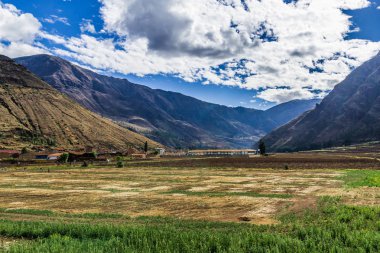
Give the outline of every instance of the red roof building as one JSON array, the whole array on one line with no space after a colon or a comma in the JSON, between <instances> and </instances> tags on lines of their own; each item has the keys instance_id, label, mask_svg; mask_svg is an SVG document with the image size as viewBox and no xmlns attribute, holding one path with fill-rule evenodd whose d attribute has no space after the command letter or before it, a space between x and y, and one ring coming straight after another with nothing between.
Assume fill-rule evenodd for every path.
<instances>
[{"instance_id":1,"label":"red roof building","mask_svg":"<svg viewBox=\"0 0 380 253\"><path fill-rule=\"evenodd\" d=\"M21 152L17 150L0 150L0 159L3 158L17 158L20 154Z\"/></svg>"}]
</instances>

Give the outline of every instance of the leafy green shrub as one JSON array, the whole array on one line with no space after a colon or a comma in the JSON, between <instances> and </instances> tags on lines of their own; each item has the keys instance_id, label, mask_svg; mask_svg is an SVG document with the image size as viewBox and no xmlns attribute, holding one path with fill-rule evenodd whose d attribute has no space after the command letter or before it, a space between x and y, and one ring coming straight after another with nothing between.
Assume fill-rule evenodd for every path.
<instances>
[{"instance_id":1,"label":"leafy green shrub","mask_svg":"<svg viewBox=\"0 0 380 253\"><path fill-rule=\"evenodd\" d=\"M123 168L124 166L124 162L122 161L117 161L117 165L116 163L117 168Z\"/></svg>"},{"instance_id":2,"label":"leafy green shrub","mask_svg":"<svg viewBox=\"0 0 380 253\"><path fill-rule=\"evenodd\" d=\"M124 158L120 156L119 155L116 159L116 167L119 168L123 168L125 164L124 163Z\"/></svg>"},{"instance_id":3,"label":"leafy green shrub","mask_svg":"<svg viewBox=\"0 0 380 253\"><path fill-rule=\"evenodd\" d=\"M21 151L21 154L26 154L28 151L26 147L23 147Z\"/></svg>"},{"instance_id":4,"label":"leafy green shrub","mask_svg":"<svg viewBox=\"0 0 380 253\"><path fill-rule=\"evenodd\" d=\"M62 154L59 158L58 161L62 163L67 163L69 159L69 154L67 153Z\"/></svg>"}]
</instances>

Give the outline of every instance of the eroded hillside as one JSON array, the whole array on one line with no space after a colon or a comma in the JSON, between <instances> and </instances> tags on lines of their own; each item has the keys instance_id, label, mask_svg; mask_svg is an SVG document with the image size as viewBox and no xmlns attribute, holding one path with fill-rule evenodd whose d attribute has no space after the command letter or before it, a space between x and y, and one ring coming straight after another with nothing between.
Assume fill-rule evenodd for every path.
<instances>
[{"instance_id":1,"label":"eroded hillside","mask_svg":"<svg viewBox=\"0 0 380 253\"><path fill-rule=\"evenodd\" d=\"M153 146L157 146L158 144L140 135L126 129L96 114L89 111L67 97L53 89L48 85L36 77L20 65L15 64L13 61L5 57L0 57L0 146L4 148L13 148L31 145L55 145L67 147L75 147L92 146L106 148L123 149L129 146L142 147L146 140Z\"/></svg>"}]
</instances>

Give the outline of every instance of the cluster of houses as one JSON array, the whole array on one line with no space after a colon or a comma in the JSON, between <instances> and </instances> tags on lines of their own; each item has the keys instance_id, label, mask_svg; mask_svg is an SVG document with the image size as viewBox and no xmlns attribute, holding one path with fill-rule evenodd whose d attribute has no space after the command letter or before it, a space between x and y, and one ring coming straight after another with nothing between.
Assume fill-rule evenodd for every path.
<instances>
[{"instance_id":1,"label":"cluster of houses","mask_svg":"<svg viewBox=\"0 0 380 253\"><path fill-rule=\"evenodd\" d=\"M30 151L8 150L0 150L0 159L8 159L31 160L59 161L63 154L68 154L68 161L71 162L84 161L93 160L104 161L108 161L114 157L123 156L129 156L136 159L143 159L147 158L147 153L142 153L135 149L131 148L122 152L120 151L100 150L98 151L90 147L88 147L82 150L67 150L63 148L48 149L42 148L38 148L34 151ZM165 151L161 149L156 151L157 153L162 155Z\"/></svg>"},{"instance_id":2,"label":"cluster of houses","mask_svg":"<svg viewBox=\"0 0 380 253\"><path fill-rule=\"evenodd\" d=\"M123 152L117 151L97 151L90 147L88 147L82 150L66 150L62 148L58 148L53 150L47 150L41 149L36 151L24 152L17 150L0 150L0 159L11 159L11 158L23 160L35 160L58 161L63 154L69 154L68 158L70 162L94 160L105 161L110 161L113 157L124 156L128 156L134 159L147 159L147 153L143 153L131 148ZM209 156L207 157L220 156L226 157L231 156L244 156L248 157L258 155L260 151L252 149L217 149L201 150L203 149L184 151L185 150L177 151L167 151L163 148L157 148L155 151L155 155L159 157L190 157Z\"/></svg>"}]
</instances>

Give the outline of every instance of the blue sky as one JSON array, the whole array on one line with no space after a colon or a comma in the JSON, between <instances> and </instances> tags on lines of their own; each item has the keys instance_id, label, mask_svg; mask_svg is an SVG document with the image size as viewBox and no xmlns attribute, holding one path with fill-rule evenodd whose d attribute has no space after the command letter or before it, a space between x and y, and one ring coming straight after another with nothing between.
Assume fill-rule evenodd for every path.
<instances>
[{"instance_id":1,"label":"blue sky","mask_svg":"<svg viewBox=\"0 0 380 253\"><path fill-rule=\"evenodd\" d=\"M2 0L0 15L4 15L3 24L0 17L0 41L0 52L13 57L38 53L48 53L57 55L105 74L127 78L134 82L161 89L180 92L207 101L232 106L243 106L263 109L292 99L322 97L326 94L354 68L374 55L380 48L380 1L354 0L307 0L291 1L269 0L265 1L245 0L196 0L190 1L168 0L163 1L145 0L38 0L34 1L16 0ZM24 28L16 32L17 23Z\"/></svg>"}]
</instances>

